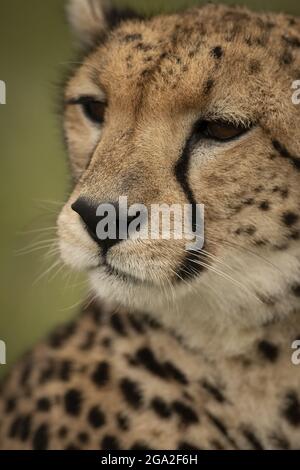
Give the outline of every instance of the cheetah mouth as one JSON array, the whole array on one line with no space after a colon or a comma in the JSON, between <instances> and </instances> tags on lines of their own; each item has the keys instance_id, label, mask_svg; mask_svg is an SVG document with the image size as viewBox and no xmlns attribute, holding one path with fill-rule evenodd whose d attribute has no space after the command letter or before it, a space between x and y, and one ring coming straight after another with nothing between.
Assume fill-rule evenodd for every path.
<instances>
[{"instance_id":1,"label":"cheetah mouth","mask_svg":"<svg viewBox=\"0 0 300 470\"><path fill-rule=\"evenodd\" d=\"M168 284L169 283L176 285L184 283L191 281L202 274L205 269L199 262L199 253L195 253L193 258L186 257L178 267L176 273L173 278L169 278ZM149 279L142 279L135 275L124 271L118 267L112 266L109 262L105 261L103 263L99 264L98 268L102 268L107 275L116 279L129 283L136 285L157 288L157 284L153 280Z\"/></svg>"},{"instance_id":2,"label":"cheetah mouth","mask_svg":"<svg viewBox=\"0 0 300 470\"><path fill-rule=\"evenodd\" d=\"M108 276L121 281L137 285L148 285L152 284L151 281L143 280L139 278L133 274L126 272L121 269L111 265L111 264L106 261L100 263L95 267L90 268L89 271L92 272L102 271Z\"/></svg>"},{"instance_id":3,"label":"cheetah mouth","mask_svg":"<svg viewBox=\"0 0 300 470\"><path fill-rule=\"evenodd\" d=\"M132 274L127 273L118 268L117 268L113 266L107 262L105 262L104 267L106 273L111 276L117 277L117 278L122 280L128 282L128 281L136 284L143 284L147 281L143 281L137 277Z\"/></svg>"}]
</instances>

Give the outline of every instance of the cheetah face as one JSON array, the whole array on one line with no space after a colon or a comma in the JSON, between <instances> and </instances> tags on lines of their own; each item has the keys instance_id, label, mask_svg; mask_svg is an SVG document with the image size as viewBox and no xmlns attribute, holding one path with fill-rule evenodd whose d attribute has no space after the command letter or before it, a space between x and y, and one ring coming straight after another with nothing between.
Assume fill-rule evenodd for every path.
<instances>
[{"instance_id":1,"label":"cheetah face","mask_svg":"<svg viewBox=\"0 0 300 470\"><path fill-rule=\"evenodd\" d=\"M59 218L58 225L62 258L71 266L88 272L94 289L99 295L140 308L152 308L167 301L172 302L196 291L202 302L211 295L220 302L233 302L238 297L241 306L254 298L267 306L272 304L275 284L283 290L294 283L299 275L298 242L300 225L299 215L300 147L297 130L300 124L299 108L292 103L292 84L300 68L300 22L283 16L254 14L245 9L211 5L174 15L157 17L146 20L130 18L125 21L112 22L112 14L98 1L73 0L69 5L69 13L72 24L85 46L90 46L82 62L67 83L65 94L64 126L74 181L74 189ZM185 240L152 240L130 239L103 247L93 236L96 207L104 203L117 203L119 196L126 196L131 204L203 204L205 208L205 243L203 249L192 253L186 249Z\"/></svg>"}]
</instances>

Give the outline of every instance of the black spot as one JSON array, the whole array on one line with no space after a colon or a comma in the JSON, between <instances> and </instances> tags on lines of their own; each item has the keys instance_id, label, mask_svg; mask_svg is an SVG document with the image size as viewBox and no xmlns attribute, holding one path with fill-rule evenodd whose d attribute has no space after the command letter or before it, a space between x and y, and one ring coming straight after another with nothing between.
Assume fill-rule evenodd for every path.
<instances>
[{"instance_id":1,"label":"black spot","mask_svg":"<svg viewBox=\"0 0 300 470\"><path fill-rule=\"evenodd\" d=\"M293 36L289 36L283 35L282 38L286 43L292 47L300 48L300 42L299 38Z\"/></svg>"},{"instance_id":2,"label":"black spot","mask_svg":"<svg viewBox=\"0 0 300 470\"><path fill-rule=\"evenodd\" d=\"M244 429L243 432L244 436L255 450L264 450L263 446L262 445L255 434L250 430L246 429Z\"/></svg>"},{"instance_id":3,"label":"black spot","mask_svg":"<svg viewBox=\"0 0 300 470\"><path fill-rule=\"evenodd\" d=\"M245 226L244 232L249 235L251 236L255 234L257 230L255 226L247 226L246 228Z\"/></svg>"},{"instance_id":4,"label":"black spot","mask_svg":"<svg viewBox=\"0 0 300 470\"><path fill-rule=\"evenodd\" d=\"M215 47L211 50L211 52L212 56L217 59L221 59L224 53L222 48L221 46L217 46Z\"/></svg>"},{"instance_id":5,"label":"black spot","mask_svg":"<svg viewBox=\"0 0 300 470\"><path fill-rule=\"evenodd\" d=\"M102 450L118 450L120 449L120 445L118 440L115 436L109 435L105 435L107 436L104 436L101 442L101 446L100 444Z\"/></svg>"},{"instance_id":6,"label":"black spot","mask_svg":"<svg viewBox=\"0 0 300 470\"><path fill-rule=\"evenodd\" d=\"M283 415L290 424L295 427L300 425L300 404L299 399L295 391L291 391L289 392L288 392L285 398L285 402L283 410Z\"/></svg>"},{"instance_id":7,"label":"black spot","mask_svg":"<svg viewBox=\"0 0 300 470\"><path fill-rule=\"evenodd\" d=\"M166 361L164 364L164 368L166 372L167 376L173 379L179 383L183 385L187 385L188 383L188 381L186 377L182 371L177 368L174 364L169 361Z\"/></svg>"},{"instance_id":8,"label":"black spot","mask_svg":"<svg viewBox=\"0 0 300 470\"><path fill-rule=\"evenodd\" d=\"M52 379L55 373L55 362L52 360L50 360L48 365L41 371L39 379L39 383L42 384L46 383L47 382L51 379Z\"/></svg>"},{"instance_id":9,"label":"black spot","mask_svg":"<svg viewBox=\"0 0 300 470\"><path fill-rule=\"evenodd\" d=\"M286 188L280 190L280 194L282 198L282 199L286 199L289 195L289 190Z\"/></svg>"},{"instance_id":10,"label":"black spot","mask_svg":"<svg viewBox=\"0 0 300 470\"><path fill-rule=\"evenodd\" d=\"M80 443L85 444L87 444L89 441L89 437L88 433L84 432L80 432L78 435L78 439Z\"/></svg>"},{"instance_id":11,"label":"black spot","mask_svg":"<svg viewBox=\"0 0 300 470\"><path fill-rule=\"evenodd\" d=\"M72 361L68 360L63 360L60 366L59 374L59 378L64 381L68 381L70 378L71 371L72 367Z\"/></svg>"},{"instance_id":12,"label":"black spot","mask_svg":"<svg viewBox=\"0 0 300 470\"><path fill-rule=\"evenodd\" d=\"M103 314L99 304L95 302L92 305L92 309L90 305L89 308L91 308L88 312L88 314L96 325L98 325L98 326L102 324Z\"/></svg>"},{"instance_id":13,"label":"black spot","mask_svg":"<svg viewBox=\"0 0 300 470\"><path fill-rule=\"evenodd\" d=\"M270 209L270 205L268 201L264 201L262 202L261 202L259 206L261 210L266 211L268 211Z\"/></svg>"},{"instance_id":14,"label":"black spot","mask_svg":"<svg viewBox=\"0 0 300 470\"><path fill-rule=\"evenodd\" d=\"M286 226L290 227L294 225L299 219L298 215L293 212L289 211L283 214L283 221Z\"/></svg>"},{"instance_id":15,"label":"black spot","mask_svg":"<svg viewBox=\"0 0 300 470\"><path fill-rule=\"evenodd\" d=\"M68 433L68 428L66 426L62 426L58 431L58 434L59 438L63 439L67 437Z\"/></svg>"},{"instance_id":16,"label":"black spot","mask_svg":"<svg viewBox=\"0 0 300 470\"><path fill-rule=\"evenodd\" d=\"M172 409L170 407L163 399L159 397L154 397L151 402L151 406L157 415L161 416L160 417L165 419L170 417L172 413Z\"/></svg>"},{"instance_id":17,"label":"black spot","mask_svg":"<svg viewBox=\"0 0 300 470\"><path fill-rule=\"evenodd\" d=\"M120 385L121 390L124 397L126 401L131 407L135 409L139 409L142 406L143 402L143 396L141 391L140 388L137 383L127 378L125 378L121 380Z\"/></svg>"},{"instance_id":18,"label":"black spot","mask_svg":"<svg viewBox=\"0 0 300 470\"><path fill-rule=\"evenodd\" d=\"M237 448L237 446L234 440L229 434L227 427L221 420L221 419L217 417L213 414L209 412L205 412L212 423L219 431L222 435L226 437L226 438L230 443L233 447Z\"/></svg>"},{"instance_id":19,"label":"black spot","mask_svg":"<svg viewBox=\"0 0 300 470\"><path fill-rule=\"evenodd\" d=\"M22 416L17 416L12 422L9 431L9 436L10 438L14 438L18 436L19 435L19 431L22 420Z\"/></svg>"},{"instance_id":20,"label":"black spot","mask_svg":"<svg viewBox=\"0 0 300 470\"><path fill-rule=\"evenodd\" d=\"M54 348L59 348L63 346L66 341L72 337L76 330L76 325L74 322L59 328L49 337L49 345Z\"/></svg>"},{"instance_id":21,"label":"black spot","mask_svg":"<svg viewBox=\"0 0 300 470\"><path fill-rule=\"evenodd\" d=\"M72 443L68 445L64 450L69 451L77 451L81 450L76 444L72 444Z\"/></svg>"},{"instance_id":22,"label":"black spot","mask_svg":"<svg viewBox=\"0 0 300 470\"><path fill-rule=\"evenodd\" d=\"M122 336L126 336L127 335L123 320L122 320L121 316L117 313L113 313L111 317L111 324L113 328L118 334Z\"/></svg>"},{"instance_id":23,"label":"black spot","mask_svg":"<svg viewBox=\"0 0 300 470\"><path fill-rule=\"evenodd\" d=\"M41 397L37 402L37 410L40 411L45 412L49 411L51 407L51 403L49 399L45 397Z\"/></svg>"},{"instance_id":24,"label":"black spot","mask_svg":"<svg viewBox=\"0 0 300 470\"><path fill-rule=\"evenodd\" d=\"M129 421L128 417L124 414L120 412L121 413L118 413L116 417L119 428L123 431L128 431L130 426L129 425Z\"/></svg>"},{"instance_id":25,"label":"black spot","mask_svg":"<svg viewBox=\"0 0 300 470\"><path fill-rule=\"evenodd\" d=\"M99 387L105 386L109 380L110 372L109 365L106 361L101 361L97 366L94 372L91 377L93 382Z\"/></svg>"},{"instance_id":26,"label":"black spot","mask_svg":"<svg viewBox=\"0 0 300 470\"><path fill-rule=\"evenodd\" d=\"M43 424L39 426L35 432L33 437L33 441L32 446L33 444L33 450L47 450L49 437L47 424Z\"/></svg>"},{"instance_id":27,"label":"black spot","mask_svg":"<svg viewBox=\"0 0 300 470\"><path fill-rule=\"evenodd\" d=\"M103 337L102 343L103 347L108 348L106 349L110 349L112 345L112 339L109 337L105 337L104 339Z\"/></svg>"},{"instance_id":28,"label":"black spot","mask_svg":"<svg viewBox=\"0 0 300 470\"><path fill-rule=\"evenodd\" d=\"M223 445L221 444L219 440L215 439L214 439L210 441L211 447L212 445L213 450L225 450Z\"/></svg>"},{"instance_id":29,"label":"black spot","mask_svg":"<svg viewBox=\"0 0 300 470\"><path fill-rule=\"evenodd\" d=\"M191 394L185 390L184 390L182 395L184 399L186 399L192 403L195 401L193 397L194 396L189 395Z\"/></svg>"},{"instance_id":30,"label":"black spot","mask_svg":"<svg viewBox=\"0 0 300 470\"><path fill-rule=\"evenodd\" d=\"M91 408L88 414L88 420L92 427L96 428L100 428L101 427L105 424L106 420L105 416L101 409L99 407L95 406Z\"/></svg>"},{"instance_id":31,"label":"black spot","mask_svg":"<svg viewBox=\"0 0 300 470\"><path fill-rule=\"evenodd\" d=\"M300 238L300 232L296 230L294 231L292 231L290 235L290 239L295 240L299 240Z\"/></svg>"},{"instance_id":32,"label":"black spot","mask_svg":"<svg viewBox=\"0 0 300 470\"><path fill-rule=\"evenodd\" d=\"M293 63L294 59L292 54L288 51L284 51L280 58L281 63L285 65L289 65Z\"/></svg>"},{"instance_id":33,"label":"black spot","mask_svg":"<svg viewBox=\"0 0 300 470\"><path fill-rule=\"evenodd\" d=\"M214 85L214 81L213 79L209 79L205 82L203 90L203 93L206 95L210 93Z\"/></svg>"},{"instance_id":34,"label":"black spot","mask_svg":"<svg viewBox=\"0 0 300 470\"><path fill-rule=\"evenodd\" d=\"M199 422L199 418L195 411L190 407L183 403L179 401L175 401L172 403L172 407L174 411L180 418L182 423L187 425L194 424Z\"/></svg>"},{"instance_id":35,"label":"black spot","mask_svg":"<svg viewBox=\"0 0 300 470\"><path fill-rule=\"evenodd\" d=\"M128 354L124 354L125 359L126 358L129 365L135 367L139 365L137 360L129 355Z\"/></svg>"},{"instance_id":36,"label":"black spot","mask_svg":"<svg viewBox=\"0 0 300 470\"><path fill-rule=\"evenodd\" d=\"M32 369L32 364L31 362L27 362L24 367L21 373L20 378L20 385L22 386L26 386L28 382Z\"/></svg>"},{"instance_id":37,"label":"black spot","mask_svg":"<svg viewBox=\"0 0 300 470\"><path fill-rule=\"evenodd\" d=\"M158 330L161 329L161 324L155 319L147 315L143 315L143 320L145 324L146 325L150 328L154 330Z\"/></svg>"},{"instance_id":38,"label":"black spot","mask_svg":"<svg viewBox=\"0 0 300 470\"><path fill-rule=\"evenodd\" d=\"M131 447L130 450L138 451L149 450L150 450L148 446L144 442L140 441L135 442Z\"/></svg>"},{"instance_id":39,"label":"black spot","mask_svg":"<svg viewBox=\"0 0 300 470\"><path fill-rule=\"evenodd\" d=\"M214 385L209 382L205 379L201 382L202 387L203 387L214 399L220 403L224 403L226 400L222 392Z\"/></svg>"},{"instance_id":40,"label":"black spot","mask_svg":"<svg viewBox=\"0 0 300 470\"><path fill-rule=\"evenodd\" d=\"M166 372L162 364L158 361L154 355L154 353L148 348L145 347L138 350L136 356L137 361L141 364L149 371L153 374L157 376L162 378L166 378Z\"/></svg>"},{"instance_id":41,"label":"black spot","mask_svg":"<svg viewBox=\"0 0 300 470\"><path fill-rule=\"evenodd\" d=\"M80 391L76 389L71 389L65 394L64 401L65 405L65 409L67 413L73 416L77 416L80 414L81 410L82 400L82 396Z\"/></svg>"},{"instance_id":42,"label":"black spot","mask_svg":"<svg viewBox=\"0 0 300 470\"><path fill-rule=\"evenodd\" d=\"M270 436L270 438L273 442L273 444L277 449L284 450L290 450L290 445L286 437L282 435L279 435L275 433Z\"/></svg>"},{"instance_id":43,"label":"black spot","mask_svg":"<svg viewBox=\"0 0 300 470\"><path fill-rule=\"evenodd\" d=\"M8 399L7 399L5 407L5 413L9 414L9 413L13 412L16 408L16 404L17 404L16 398L12 397Z\"/></svg>"},{"instance_id":44,"label":"black spot","mask_svg":"<svg viewBox=\"0 0 300 470\"><path fill-rule=\"evenodd\" d=\"M292 287L292 291L295 296L300 297L300 284L296 284Z\"/></svg>"},{"instance_id":45,"label":"black spot","mask_svg":"<svg viewBox=\"0 0 300 470\"><path fill-rule=\"evenodd\" d=\"M19 426L19 433L20 437L23 442L25 441L29 438L31 427L31 420L32 420L30 415L24 415L22 419Z\"/></svg>"},{"instance_id":46,"label":"black spot","mask_svg":"<svg viewBox=\"0 0 300 470\"><path fill-rule=\"evenodd\" d=\"M191 452L193 451L197 451L201 450L200 448L193 445L185 441L180 441L178 444L177 450L182 451L187 451Z\"/></svg>"},{"instance_id":47,"label":"black spot","mask_svg":"<svg viewBox=\"0 0 300 470\"><path fill-rule=\"evenodd\" d=\"M265 340L263 340L258 343L258 349L261 355L266 359L271 362L275 362L277 360L279 353L279 349L277 346L270 342Z\"/></svg>"},{"instance_id":48,"label":"black spot","mask_svg":"<svg viewBox=\"0 0 300 470\"><path fill-rule=\"evenodd\" d=\"M251 60L249 64L249 70L251 74L256 74L261 71L261 63L257 60Z\"/></svg>"},{"instance_id":49,"label":"black spot","mask_svg":"<svg viewBox=\"0 0 300 470\"><path fill-rule=\"evenodd\" d=\"M140 334L143 334L145 330L144 331L144 327L141 321L137 320L137 318L133 315L129 315L128 317L131 325L136 332Z\"/></svg>"}]
</instances>

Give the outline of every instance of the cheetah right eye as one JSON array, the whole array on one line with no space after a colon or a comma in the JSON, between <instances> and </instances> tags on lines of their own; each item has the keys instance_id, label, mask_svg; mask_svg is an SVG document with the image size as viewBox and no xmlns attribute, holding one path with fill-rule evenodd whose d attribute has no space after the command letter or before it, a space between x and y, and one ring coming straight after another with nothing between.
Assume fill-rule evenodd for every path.
<instances>
[{"instance_id":1,"label":"cheetah right eye","mask_svg":"<svg viewBox=\"0 0 300 470\"><path fill-rule=\"evenodd\" d=\"M82 103L82 105L85 115L93 122L98 124L102 124L104 121L105 116L106 104L102 102L93 100L87 100L86 102Z\"/></svg>"},{"instance_id":2,"label":"cheetah right eye","mask_svg":"<svg viewBox=\"0 0 300 470\"><path fill-rule=\"evenodd\" d=\"M81 97L72 101L68 104L80 105L86 117L92 122L99 125L104 122L107 103L99 100L93 97Z\"/></svg>"}]
</instances>

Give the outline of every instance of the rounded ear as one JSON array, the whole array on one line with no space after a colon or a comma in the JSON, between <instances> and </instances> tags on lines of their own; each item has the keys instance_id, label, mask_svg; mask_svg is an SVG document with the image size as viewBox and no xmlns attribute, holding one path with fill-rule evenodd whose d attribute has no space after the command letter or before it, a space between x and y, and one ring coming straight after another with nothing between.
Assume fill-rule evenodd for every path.
<instances>
[{"instance_id":1,"label":"rounded ear","mask_svg":"<svg viewBox=\"0 0 300 470\"><path fill-rule=\"evenodd\" d=\"M67 16L70 24L75 34L82 46L87 47L93 45L96 40L103 35L108 27L106 19L106 12L108 9L108 2L105 0L68 0L67 7Z\"/></svg>"},{"instance_id":2,"label":"rounded ear","mask_svg":"<svg viewBox=\"0 0 300 470\"><path fill-rule=\"evenodd\" d=\"M67 17L76 36L83 47L90 47L106 33L110 29L114 28L122 21L128 19L141 19L143 17L130 9L121 10L112 6L110 0L68 0L67 5Z\"/></svg>"}]
</instances>

